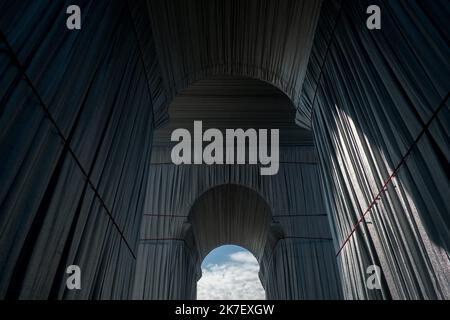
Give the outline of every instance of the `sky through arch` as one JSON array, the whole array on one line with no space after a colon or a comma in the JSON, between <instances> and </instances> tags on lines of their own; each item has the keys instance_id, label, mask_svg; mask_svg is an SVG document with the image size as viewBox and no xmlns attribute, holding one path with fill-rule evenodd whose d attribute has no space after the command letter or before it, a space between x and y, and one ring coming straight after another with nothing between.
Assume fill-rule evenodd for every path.
<instances>
[{"instance_id":1,"label":"sky through arch","mask_svg":"<svg viewBox=\"0 0 450 320\"><path fill-rule=\"evenodd\" d=\"M257 260L251 252L239 246L231 245L225 245L212 250L205 258L202 263L202 276L197 284L197 299L202 300L246 300L265 299L265 291L258 276L259 264Z\"/></svg>"}]
</instances>

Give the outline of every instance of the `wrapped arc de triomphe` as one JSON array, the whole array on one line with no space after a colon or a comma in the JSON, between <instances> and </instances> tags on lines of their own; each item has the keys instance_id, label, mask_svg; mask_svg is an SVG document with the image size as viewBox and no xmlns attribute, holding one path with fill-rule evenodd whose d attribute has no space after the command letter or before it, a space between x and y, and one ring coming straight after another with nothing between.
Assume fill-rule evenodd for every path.
<instances>
[{"instance_id":1,"label":"wrapped arc de triomphe","mask_svg":"<svg viewBox=\"0 0 450 320\"><path fill-rule=\"evenodd\" d=\"M103 299L195 299L201 261L209 251L222 244L235 243L249 249L260 262L260 278L269 299L450 299L450 185L449 181L450 141L450 59L449 8L445 0L423 1L403 0L177 1L92 1L76 0L83 13L81 30L66 29L66 1L0 1L0 298ZM291 114L298 128L280 127L282 134L278 175L261 176L257 165L174 165L170 160L170 147L161 143L164 132L186 117L210 119L213 125L235 125L250 114L256 125L284 123ZM208 106L206 98L225 103L234 96L233 124L213 119L210 108L196 109L196 105ZM83 283L81 290L67 290L65 280L67 265L81 266ZM366 25L368 6L381 7L382 29L370 30ZM366 284L368 266L380 266L381 289L371 290ZM235 83L244 83L254 89L240 92Z\"/></svg>"}]
</instances>

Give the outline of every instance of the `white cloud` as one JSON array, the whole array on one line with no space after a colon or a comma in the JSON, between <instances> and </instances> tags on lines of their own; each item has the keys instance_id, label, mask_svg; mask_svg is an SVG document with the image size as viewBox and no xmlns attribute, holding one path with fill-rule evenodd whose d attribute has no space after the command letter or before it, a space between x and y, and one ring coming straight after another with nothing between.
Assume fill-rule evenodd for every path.
<instances>
[{"instance_id":1,"label":"white cloud","mask_svg":"<svg viewBox=\"0 0 450 320\"><path fill-rule=\"evenodd\" d=\"M256 265L258 268L259 270L259 266L258 263L256 259L251 253L243 251L239 251L241 252L236 252L229 255L230 259L233 261L242 263L246 263L252 265Z\"/></svg>"},{"instance_id":2,"label":"white cloud","mask_svg":"<svg viewBox=\"0 0 450 320\"><path fill-rule=\"evenodd\" d=\"M265 299L265 293L258 276L259 265L255 257L250 252L238 252L229 255L229 261L219 264L211 264L202 270L202 276L197 285L197 298L200 300L246 300L250 299L252 300Z\"/></svg>"}]
</instances>

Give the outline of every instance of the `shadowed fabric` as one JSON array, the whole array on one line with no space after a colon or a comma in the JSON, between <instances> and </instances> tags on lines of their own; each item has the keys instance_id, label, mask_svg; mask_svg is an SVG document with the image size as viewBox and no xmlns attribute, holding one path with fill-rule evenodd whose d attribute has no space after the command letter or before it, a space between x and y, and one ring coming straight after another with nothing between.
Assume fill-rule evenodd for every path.
<instances>
[{"instance_id":1,"label":"shadowed fabric","mask_svg":"<svg viewBox=\"0 0 450 320\"><path fill-rule=\"evenodd\" d=\"M219 129L224 136L227 128L258 129L279 129L280 136L279 141L281 146L304 145L313 146L312 132L298 127L295 122L295 110L290 99L276 88L268 83L248 78L223 75L219 76L212 76L194 83L180 93L172 100L169 110L170 122L165 126L161 126L154 134L154 146L176 145L171 140L171 133L178 128L185 128L193 132L194 121L202 121L203 131L209 128Z\"/></svg>"},{"instance_id":2,"label":"shadowed fabric","mask_svg":"<svg viewBox=\"0 0 450 320\"><path fill-rule=\"evenodd\" d=\"M133 32L133 21L124 1L74 1L83 8L83 27L81 31L69 31L65 26L67 1L1 1L0 5L2 38L0 42L0 182L0 297L17 298L126 298L130 295L135 259L135 251L149 166L153 121L152 96L149 92L152 84L147 81L138 42ZM79 265L82 271L82 290L65 290L65 269L72 264ZM156 58L147 55L148 63Z\"/></svg>"}]
</instances>

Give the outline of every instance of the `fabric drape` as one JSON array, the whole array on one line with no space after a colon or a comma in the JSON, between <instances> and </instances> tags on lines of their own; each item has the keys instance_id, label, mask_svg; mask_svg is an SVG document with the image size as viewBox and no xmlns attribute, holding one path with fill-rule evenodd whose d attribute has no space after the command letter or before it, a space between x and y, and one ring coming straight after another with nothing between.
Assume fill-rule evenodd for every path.
<instances>
[{"instance_id":1,"label":"fabric drape","mask_svg":"<svg viewBox=\"0 0 450 320\"><path fill-rule=\"evenodd\" d=\"M448 254L450 242L450 182L448 173L450 154L449 133L450 51L447 21L450 15L448 2L439 1L328 1L324 3L304 85L302 102L298 107L297 123L306 127L312 127L316 139L326 197L330 208L338 261L343 278L345 298L446 299L450 298L450 263ZM365 284L367 267L378 264L382 271L382 290L368 290ZM365 26L367 16L364 11L370 4L381 7L382 29L370 31Z\"/></svg>"},{"instance_id":2,"label":"fabric drape","mask_svg":"<svg viewBox=\"0 0 450 320\"><path fill-rule=\"evenodd\" d=\"M70 31L65 26L67 1L1 1L0 6L1 17L0 64L0 214L0 297L15 298L124 298L131 297L138 234L147 181L153 124L160 110L152 107L158 80L147 81L150 74L145 73L144 60L149 73L154 53L148 51L144 58L141 54L140 44L134 32L132 13L124 1L76 1L83 9L82 30ZM80 266L83 290L65 290L66 267L73 264Z\"/></svg>"}]
</instances>

